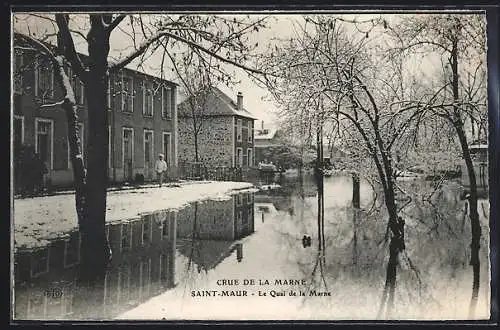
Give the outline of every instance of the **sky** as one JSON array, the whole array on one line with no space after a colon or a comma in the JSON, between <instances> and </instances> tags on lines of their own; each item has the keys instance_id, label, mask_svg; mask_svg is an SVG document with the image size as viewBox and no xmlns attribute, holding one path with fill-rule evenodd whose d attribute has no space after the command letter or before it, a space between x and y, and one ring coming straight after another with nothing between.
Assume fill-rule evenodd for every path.
<instances>
[{"instance_id":1,"label":"sky","mask_svg":"<svg viewBox=\"0 0 500 330\"><path fill-rule=\"evenodd\" d=\"M235 73L236 79L241 81L238 85L229 87L222 85L217 86L235 101L238 91L243 93L243 101L245 108L255 115L260 121L264 121L266 126L276 126L279 119L276 114L278 108L270 98L269 93L255 84L244 71L228 64L224 64L225 69ZM304 22L301 14L277 14L273 13L267 19L266 28L260 30L249 36L249 42L260 44L255 51L264 52L269 44L276 43L275 38L288 39L294 35L294 22ZM120 58L132 51L134 47L130 35L131 29L126 18L112 33L110 43L110 59ZM27 17L21 14L16 14L13 26L16 31L34 33L37 37L55 32L55 27L51 21L30 15ZM142 68L137 68L137 64L133 63L127 67L159 76L162 56L161 52L155 52L146 62ZM430 72L439 68L440 64L429 58L415 60L411 66L418 70ZM72 20L72 28L84 32L88 27L87 15L80 15L76 14ZM343 15L345 19L365 20L379 17L380 14L367 13ZM87 53L85 40L75 35L76 50L84 54ZM164 78L180 83L169 68L164 68ZM388 14L383 16L388 22L395 21L402 16ZM250 16L256 19L264 16L255 14ZM141 40L139 36L136 43L140 44ZM152 14L151 19L156 18Z\"/></svg>"}]
</instances>

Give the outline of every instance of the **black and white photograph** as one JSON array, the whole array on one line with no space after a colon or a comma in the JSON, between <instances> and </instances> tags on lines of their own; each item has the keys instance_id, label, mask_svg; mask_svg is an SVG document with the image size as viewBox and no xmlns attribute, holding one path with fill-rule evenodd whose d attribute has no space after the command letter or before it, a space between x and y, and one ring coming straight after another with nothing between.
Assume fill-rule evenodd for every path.
<instances>
[{"instance_id":1,"label":"black and white photograph","mask_svg":"<svg viewBox=\"0 0 500 330\"><path fill-rule=\"evenodd\" d=\"M11 11L11 174L11 250L11 321L320 321L402 321L489 320L491 311L490 207L487 27L486 12L461 10L391 11L360 10L295 12L289 11L74 11Z\"/></svg>"}]
</instances>

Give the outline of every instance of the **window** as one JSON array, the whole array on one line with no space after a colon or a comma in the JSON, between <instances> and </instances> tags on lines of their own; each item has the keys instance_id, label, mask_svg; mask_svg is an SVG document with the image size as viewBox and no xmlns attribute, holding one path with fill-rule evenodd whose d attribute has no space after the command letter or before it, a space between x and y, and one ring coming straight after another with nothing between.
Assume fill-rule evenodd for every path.
<instances>
[{"instance_id":1,"label":"window","mask_svg":"<svg viewBox=\"0 0 500 330\"><path fill-rule=\"evenodd\" d=\"M140 290L141 294L143 288L147 297L150 293L151 275L151 258L147 258L149 259L144 259L140 261Z\"/></svg>"},{"instance_id":2,"label":"window","mask_svg":"<svg viewBox=\"0 0 500 330\"><path fill-rule=\"evenodd\" d=\"M83 160L85 142L84 137L84 127L83 123L78 123L77 125L78 129L79 139L82 158ZM68 169L71 169L72 167L71 155L69 142L69 140L67 144L68 154Z\"/></svg>"},{"instance_id":3,"label":"window","mask_svg":"<svg viewBox=\"0 0 500 330\"><path fill-rule=\"evenodd\" d=\"M160 259L160 278L161 282L166 281L164 280L169 280L169 270L170 272L169 264L170 260L169 255L163 254L161 254ZM168 286L171 284L169 283L164 283Z\"/></svg>"},{"instance_id":4,"label":"window","mask_svg":"<svg viewBox=\"0 0 500 330\"><path fill-rule=\"evenodd\" d=\"M128 251L131 249L132 243L131 233L132 231L132 227L130 223L126 223L128 224L122 224L121 227L121 234L120 251Z\"/></svg>"},{"instance_id":5,"label":"window","mask_svg":"<svg viewBox=\"0 0 500 330\"><path fill-rule=\"evenodd\" d=\"M166 118L171 118L172 97L172 89L168 87L167 88L163 87L162 88L162 104L161 106L163 110L163 117Z\"/></svg>"},{"instance_id":6,"label":"window","mask_svg":"<svg viewBox=\"0 0 500 330\"><path fill-rule=\"evenodd\" d=\"M27 311L27 315L29 319L41 319L45 318L46 314L47 305L48 299L44 294L44 296L40 295L36 295L34 296L29 298L28 302Z\"/></svg>"},{"instance_id":7,"label":"window","mask_svg":"<svg viewBox=\"0 0 500 330\"><path fill-rule=\"evenodd\" d=\"M35 128L36 134L35 145L35 149L38 154L40 158L46 165L48 170L51 170L53 167L53 125L52 120L47 119L43 119L37 118L35 121Z\"/></svg>"},{"instance_id":8,"label":"window","mask_svg":"<svg viewBox=\"0 0 500 330\"><path fill-rule=\"evenodd\" d=\"M241 206L242 204L242 195L240 194L239 193L236 197L236 204L237 206Z\"/></svg>"},{"instance_id":9,"label":"window","mask_svg":"<svg viewBox=\"0 0 500 330\"><path fill-rule=\"evenodd\" d=\"M121 93L121 107L123 112L129 112L129 113L133 112L133 108L134 84L133 79L132 77L128 77L123 73L122 72L121 83L122 88Z\"/></svg>"},{"instance_id":10,"label":"window","mask_svg":"<svg viewBox=\"0 0 500 330\"><path fill-rule=\"evenodd\" d=\"M242 148L237 148L236 158L235 163L236 163L236 167L242 167L243 165L243 157Z\"/></svg>"},{"instance_id":11,"label":"window","mask_svg":"<svg viewBox=\"0 0 500 330\"><path fill-rule=\"evenodd\" d=\"M148 243L151 241L152 233L151 216L147 216L143 219L142 224L142 244Z\"/></svg>"},{"instance_id":12,"label":"window","mask_svg":"<svg viewBox=\"0 0 500 330\"><path fill-rule=\"evenodd\" d=\"M49 265L50 251L48 247L45 247L41 249L36 251L31 254L31 277L36 277L46 273L49 271Z\"/></svg>"},{"instance_id":13,"label":"window","mask_svg":"<svg viewBox=\"0 0 500 330\"><path fill-rule=\"evenodd\" d=\"M145 81L142 82L143 98L143 115L146 116L153 116L153 91L150 84Z\"/></svg>"},{"instance_id":14,"label":"window","mask_svg":"<svg viewBox=\"0 0 500 330\"><path fill-rule=\"evenodd\" d=\"M122 300L126 302L128 302L129 297L130 295L131 279L131 264L127 264L119 270L118 277L117 304L119 304Z\"/></svg>"},{"instance_id":15,"label":"window","mask_svg":"<svg viewBox=\"0 0 500 330\"><path fill-rule=\"evenodd\" d=\"M242 121L241 119L237 119L237 141L240 142L242 141Z\"/></svg>"},{"instance_id":16,"label":"window","mask_svg":"<svg viewBox=\"0 0 500 330\"><path fill-rule=\"evenodd\" d=\"M22 93L23 87L22 85L23 81L23 64L24 66L23 59L23 52L19 50L15 50L14 66L13 70L14 78L14 89L15 93Z\"/></svg>"},{"instance_id":17,"label":"window","mask_svg":"<svg viewBox=\"0 0 500 330\"><path fill-rule=\"evenodd\" d=\"M251 120L249 120L248 123L248 141L250 144L253 140L253 127L252 123L253 124Z\"/></svg>"},{"instance_id":18,"label":"window","mask_svg":"<svg viewBox=\"0 0 500 330\"><path fill-rule=\"evenodd\" d=\"M153 131L151 130L144 130L144 161L145 167L150 167L151 164L153 160Z\"/></svg>"},{"instance_id":19,"label":"window","mask_svg":"<svg viewBox=\"0 0 500 330\"><path fill-rule=\"evenodd\" d=\"M171 134L169 133L164 132L163 135L163 146L162 150L164 155L164 159L168 166L170 166L171 162Z\"/></svg>"},{"instance_id":20,"label":"window","mask_svg":"<svg viewBox=\"0 0 500 330\"><path fill-rule=\"evenodd\" d=\"M21 150L19 149L24 142L24 118L25 117L21 116L14 115L14 134L13 138L14 146L15 150Z\"/></svg>"},{"instance_id":21,"label":"window","mask_svg":"<svg viewBox=\"0 0 500 330\"><path fill-rule=\"evenodd\" d=\"M169 234L169 223L168 218L166 219L162 222L162 239L168 236Z\"/></svg>"},{"instance_id":22,"label":"window","mask_svg":"<svg viewBox=\"0 0 500 330\"><path fill-rule=\"evenodd\" d=\"M247 166L249 167L253 166L252 149L247 149Z\"/></svg>"},{"instance_id":23,"label":"window","mask_svg":"<svg viewBox=\"0 0 500 330\"><path fill-rule=\"evenodd\" d=\"M40 98L40 99L44 100L50 97L54 97L54 77L53 68L51 63L45 59L41 57L37 57L35 60L35 96Z\"/></svg>"},{"instance_id":24,"label":"window","mask_svg":"<svg viewBox=\"0 0 500 330\"><path fill-rule=\"evenodd\" d=\"M132 179L133 164L133 160L134 142L133 143L134 136L134 132L133 128L123 127L122 144L122 161L124 172L125 179Z\"/></svg>"}]
</instances>

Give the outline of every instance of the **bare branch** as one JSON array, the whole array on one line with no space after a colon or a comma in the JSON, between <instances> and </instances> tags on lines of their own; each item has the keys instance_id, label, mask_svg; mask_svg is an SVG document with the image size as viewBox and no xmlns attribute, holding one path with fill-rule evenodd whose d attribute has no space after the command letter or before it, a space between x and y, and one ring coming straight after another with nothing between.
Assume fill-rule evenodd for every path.
<instances>
[{"instance_id":1,"label":"bare branch","mask_svg":"<svg viewBox=\"0 0 500 330\"><path fill-rule=\"evenodd\" d=\"M75 48L74 42L69 27L69 16L66 14L55 14L56 21L59 29L59 39L60 46L62 46L61 50L72 66L73 71L79 76L81 81L86 81L85 72L86 72L83 64Z\"/></svg>"},{"instance_id":2,"label":"bare branch","mask_svg":"<svg viewBox=\"0 0 500 330\"><path fill-rule=\"evenodd\" d=\"M194 42L180 36L172 33L168 31L160 31L155 35L141 45L136 50L126 57L121 61L110 66L110 71L115 71L120 69L126 66L145 51L146 51L149 46L163 37L169 37L178 41L182 42L186 44L192 48L199 50L221 61L226 63L231 64L244 70L253 73L263 75L267 74L257 69L251 68L244 65L228 59L217 54Z\"/></svg>"},{"instance_id":3,"label":"bare branch","mask_svg":"<svg viewBox=\"0 0 500 330\"><path fill-rule=\"evenodd\" d=\"M128 15L124 14L119 14L106 28L109 33L113 31L126 17Z\"/></svg>"}]
</instances>

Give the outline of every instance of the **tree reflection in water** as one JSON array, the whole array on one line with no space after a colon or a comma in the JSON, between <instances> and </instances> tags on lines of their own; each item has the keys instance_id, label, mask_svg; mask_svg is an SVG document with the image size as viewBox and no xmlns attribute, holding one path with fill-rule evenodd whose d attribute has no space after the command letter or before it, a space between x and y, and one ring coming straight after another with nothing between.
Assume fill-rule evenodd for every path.
<instances>
[{"instance_id":1,"label":"tree reflection in water","mask_svg":"<svg viewBox=\"0 0 500 330\"><path fill-rule=\"evenodd\" d=\"M354 203L338 204L337 199L343 203L346 197L340 196L352 182L352 178L332 177L320 182L314 205L310 205L311 199L304 198L299 186L292 197L295 201L295 216L282 212L282 218L275 230L281 239L277 242L287 253L288 262L296 264L299 275L308 280L308 291L328 290L332 293L333 299L315 299L306 295L302 300L302 308L326 310L331 307L331 314L349 318L354 317L389 319L414 319L467 318L471 278L467 266L470 253L468 231L469 222L464 220L464 202L459 199L459 185L452 182L445 183L437 187L423 181L399 183L398 212L405 221L405 249L400 255L396 266L397 280L393 282L393 309L388 311L389 290L384 291L389 252L390 237L387 233L387 217L380 194L373 193L379 200L367 199L364 192L361 205L358 210ZM302 247L301 240L307 234L312 235L314 251ZM481 284L488 287L488 264L482 270ZM482 307L487 308L489 292L486 288L485 295L478 297ZM487 260L488 243L486 237L482 243L486 247L483 260ZM487 217L484 215L484 226L487 233Z\"/></svg>"}]
</instances>

